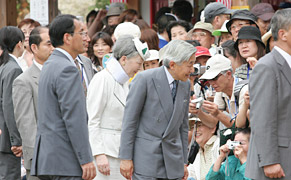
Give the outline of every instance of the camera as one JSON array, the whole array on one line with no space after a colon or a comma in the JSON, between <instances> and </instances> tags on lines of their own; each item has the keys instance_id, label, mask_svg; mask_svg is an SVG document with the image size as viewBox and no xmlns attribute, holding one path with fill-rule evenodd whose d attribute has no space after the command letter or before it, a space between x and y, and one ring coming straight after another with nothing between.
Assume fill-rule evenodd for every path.
<instances>
[{"instance_id":1,"label":"camera","mask_svg":"<svg viewBox=\"0 0 291 180\"><path fill-rule=\"evenodd\" d=\"M203 74L203 72L204 74L206 70L206 66L202 66L199 64L195 64L193 65L194 69L194 73L191 73L190 76L198 76Z\"/></svg>"},{"instance_id":2,"label":"camera","mask_svg":"<svg viewBox=\"0 0 291 180\"><path fill-rule=\"evenodd\" d=\"M196 103L196 109L200 109L202 105L204 100L203 97L200 97L191 101L192 103Z\"/></svg>"},{"instance_id":3,"label":"camera","mask_svg":"<svg viewBox=\"0 0 291 180\"><path fill-rule=\"evenodd\" d=\"M228 141L226 144L230 150L234 150L236 146L240 145L241 143L238 141Z\"/></svg>"},{"instance_id":4,"label":"camera","mask_svg":"<svg viewBox=\"0 0 291 180\"><path fill-rule=\"evenodd\" d=\"M216 53L219 54L224 55L223 48L221 47L216 47Z\"/></svg>"}]
</instances>

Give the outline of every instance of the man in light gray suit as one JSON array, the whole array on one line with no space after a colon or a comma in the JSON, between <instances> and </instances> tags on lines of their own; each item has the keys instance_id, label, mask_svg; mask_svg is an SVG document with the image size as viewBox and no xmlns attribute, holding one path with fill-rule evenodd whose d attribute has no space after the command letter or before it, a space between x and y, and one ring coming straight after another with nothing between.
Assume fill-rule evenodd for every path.
<instances>
[{"instance_id":1,"label":"man in light gray suit","mask_svg":"<svg viewBox=\"0 0 291 180\"><path fill-rule=\"evenodd\" d=\"M46 62L45 62L40 75L38 97L38 122L36 140L31 169L31 175L37 176L41 179L64 180L82 180L80 179L90 180L95 177L96 171L93 162L92 154L88 136L87 118L85 98L84 90L82 86L82 79L74 61L77 55L84 52L83 39L87 38L87 34L82 27L81 22L77 20L75 16L69 15L59 15L52 22L49 29L49 33L52 44L56 48Z\"/></svg>"},{"instance_id":2,"label":"man in light gray suit","mask_svg":"<svg viewBox=\"0 0 291 180\"><path fill-rule=\"evenodd\" d=\"M47 27L42 27L40 26L33 29L30 35L29 41L29 45L34 57L32 66L14 80L12 88L12 95L14 107L14 111L15 119L17 127L22 139L24 166L26 170L26 176L28 180L39 179L30 175L30 170L34 147L37 128L37 110L38 88L38 81L41 69L43 64L48 58L53 50L53 46L51 44Z\"/></svg>"},{"instance_id":3,"label":"man in light gray suit","mask_svg":"<svg viewBox=\"0 0 291 180\"><path fill-rule=\"evenodd\" d=\"M187 162L188 130L188 108L190 96L190 84L188 80L190 73L194 71L193 67L196 49L190 44L181 40L174 40L161 49L164 66L154 69L148 70L138 73L132 82L127 99L122 128L120 152L121 163L120 168L121 174L128 179L131 177L135 180L174 179L187 179L188 173L186 166Z\"/></svg>"},{"instance_id":4,"label":"man in light gray suit","mask_svg":"<svg viewBox=\"0 0 291 180\"><path fill-rule=\"evenodd\" d=\"M253 70L250 79L249 87L250 89L250 124L252 130L246 168L246 177L253 179L264 180L274 178L291 179L291 148L290 143L291 139L291 135L290 131L291 127L291 56L291 9L284 9L276 12L271 21L272 36L273 36L275 42L275 46L272 51L260 59Z\"/></svg>"}]
</instances>

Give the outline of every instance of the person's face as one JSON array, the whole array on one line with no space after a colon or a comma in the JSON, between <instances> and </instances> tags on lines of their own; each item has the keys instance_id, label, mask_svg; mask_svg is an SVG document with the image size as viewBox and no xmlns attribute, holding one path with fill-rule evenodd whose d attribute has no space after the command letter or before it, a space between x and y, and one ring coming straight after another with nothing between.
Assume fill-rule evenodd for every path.
<instances>
[{"instance_id":1,"label":"person's face","mask_svg":"<svg viewBox=\"0 0 291 180\"><path fill-rule=\"evenodd\" d=\"M215 128L210 128L203 124L204 123L198 122L196 124L196 128L195 139L198 144L202 147L204 147L204 146L207 142L214 134Z\"/></svg>"},{"instance_id":2,"label":"person's face","mask_svg":"<svg viewBox=\"0 0 291 180\"><path fill-rule=\"evenodd\" d=\"M207 31L202 29L195 29L192 35L192 40L197 40L201 45L202 46L209 49L214 42L214 37L210 34L211 33Z\"/></svg>"},{"instance_id":3,"label":"person's face","mask_svg":"<svg viewBox=\"0 0 291 180\"><path fill-rule=\"evenodd\" d=\"M134 77L135 74L142 69L143 59L138 55L130 58L124 57L125 59L121 62L120 62L124 70L127 74L130 77Z\"/></svg>"},{"instance_id":4,"label":"person's face","mask_svg":"<svg viewBox=\"0 0 291 180\"><path fill-rule=\"evenodd\" d=\"M54 48L53 47L50 40L49 33L48 29L44 29L41 31L43 31L40 35L40 36L42 40L38 46L32 47L35 58L43 63L46 61L52 52Z\"/></svg>"},{"instance_id":5,"label":"person's face","mask_svg":"<svg viewBox=\"0 0 291 180\"><path fill-rule=\"evenodd\" d=\"M180 26L176 26L171 29L171 34L172 40L187 40L187 33L184 27Z\"/></svg>"},{"instance_id":6,"label":"person's face","mask_svg":"<svg viewBox=\"0 0 291 180\"><path fill-rule=\"evenodd\" d=\"M231 73L229 71L225 74L221 74L221 73L219 74L214 78L210 80L208 80L209 84L214 88L216 92L224 92L226 91L228 87L228 83L230 82L230 78L229 77Z\"/></svg>"},{"instance_id":7,"label":"person's face","mask_svg":"<svg viewBox=\"0 0 291 180\"><path fill-rule=\"evenodd\" d=\"M196 62L194 63L199 64L202 66L206 66L206 63L210 57L209 56L205 56L203 55L201 56L200 56L196 58Z\"/></svg>"},{"instance_id":8,"label":"person's face","mask_svg":"<svg viewBox=\"0 0 291 180\"><path fill-rule=\"evenodd\" d=\"M111 51L111 47L107 44L106 44L104 40L100 38L100 40L99 38L93 46L93 50L94 54L98 59L102 59L104 55L110 53Z\"/></svg>"},{"instance_id":9,"label":"person's face","mask_svg":"<svg viewBox=\"0 0 291 180\"><path fill-rule=\"evenodd\" d=\"M181 65L174 63L173 63L172 67L170 64L170 69L173 71L174 75L174 79L176 80L187 81L190 76L190 74L194 72L193 64L195 63L196 57L195 59L195 54L193 54L188 61L184 61Z\"/></svg>"},{"instance_id":10,"label":"person's face","mask_svg":"<svg viewBox=\"0 0 291 180\"><path fill-rule=\"evenodd\" d=\"M144 61L144 68L145 70L159 67L159 65L158 60L152 60L150 61Z\"/></svg>"},{"instance_id":11,"label":"person's face","mask_svg":"<svg viewBox=\"0 0 291 180\"><path fill-rule=\"evenodd\" d=\"M233 20L231 25L230 28L234 41L235 40L237 39L238 35L240 29L245 26L249 26L251 25L249 21L247 20L242 20L236 19L234 20Z\"/></svg>"},{"instance_id":12,"label":"person's face","mask_svg":"<svg viewBox=\"0 0 291 180\"><path fill-rule=\"evenodd\" d=\"M84 31L84 27L82 22L74 19L74 23L75 29L73 34L71 35L72 37L70 47L71 45L71 51L76 55L84 53L86 49L85 46L86 46L86 42L88 38L88 34Z\"/></svg>"},{"instance_id":13,"label":"person's face","mask_svg":"<svg viewBox=\"0 0 291 180\"><path fill-rule=\"evenodd\" d=\"M268 21L263 21L262 19L258 18L257 22L257 26L258 24L262 37L266 32L267 34L269 23L270 25L270 20Z\"/></svg>"},{"instance_id":14,"label":"person's face","mask_svg":"<svg viewBox=\"0 0 291 180\"><path fill-rule=\"evenodd\" d=\"M233 38L231 34L227 32L222 32L220 38L220 42L219 43L220 45L224 43L225 41L229 40L233 40Z\"/></svg>"},{"instance_id":15,"label":"person's face","mask_svg":"<svg viewBox=\"0 0 291 180\"><path fill-rule=\"evenodd\" d=\"M241 147L242 147L244 153L247 155L249 146L249 135L246 135L242 133L238 133L237 135L236 133L236 137L235 135L234 141L239 141L241 143ZM236 157L238 158L237 155Z\"/></svg>"},{"instance_id":16,"label":"person's face","mask_svg":"<svg viewBox=\"0 0 291 180\"><path fill-rule=\"evenodd\" d=\"M256 57L257 56L258 48L256 44L256 41L255 40L245 39L240 39L238 42L238 47L240 55L244 58L252 57Z\"/></svg>"},{"instance_id":17,"label":"person's face","mask_svg":"<svg viewBox=\"0 0 291 180\"><path fill-rule=\"evenodd\" d=\"M219 24L219 28L217 29L220 29L225 21L230 19L230 14L222 14L220 15L219 16L219 20L218 18Z\"/></svg>"},{"instance_id":18,"label":"person's face","mask_svg":"<svg viewBox=\"0 0 291 180\"><path fill-rule=\"evenodd\" d=\"M113 25L117 25L119 21L119 16L109 16L107 20L108 21L108 25L110 26Z\"/></svg>"},{"instance_id":19,"label":"person's face","mask_svg":"<svg viewBox=\"0 0 291 180\"><path fill-rule=\"evenodd\" d=\"M22 32L23 32L25 37L24 44L25 48L29 49L29 37L31 32L35 27L30 24L25 24L20 28Z\"/></svg>"},{"instance_id":20,"label":"person's face","mask_svg":"<svg viewBox=\"0 0 291 180\"><path fill-rule=\"evenodd\" d=\"M88 34L88 29L85 23L82 23L83 32L84 32L83 36L83 40L84 52L88 51L89 44L90 42L90 38Z\"/></svg>"}]
</instances>

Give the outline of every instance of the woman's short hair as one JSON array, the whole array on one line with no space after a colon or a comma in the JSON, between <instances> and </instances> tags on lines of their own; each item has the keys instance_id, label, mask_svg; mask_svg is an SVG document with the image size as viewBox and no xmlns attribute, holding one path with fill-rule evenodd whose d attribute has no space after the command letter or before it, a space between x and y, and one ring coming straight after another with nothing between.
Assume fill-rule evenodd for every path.
<instances>
[{"instance_id":1,"label":"woman's short hair","mask_svg":"<svg viewBox=\"0 0 291 180\"><path fill-rule=\"evenodd\" d=\"M170 41L172 37L171 36L171 30L173 27L180 26L184 28L186 32L187 33L191 28L188 22L187 22L183 20L178 20L180 21L172 21L168 24L167 29L167 31Z\"/></svg>"},{"instance_id":2,"label":"woman's short hair","mask_svg":"<svg viewBox=\"0 0 291 180\"><path fill-rule=\"evenodd\" d=\"M116 58L119 62L119 60L122 56L126 56L128 58L134 57L138 55L140 55L139 54L136 48L133 39L135 38L131 35L121 35L116 41L113 47L113 54L114 58Z\"/></svg>"},{"instance_id":3,"label":"woman's short hair","mask_svg":"<svg viewBox=\"0 0 291 180\"><path fill-rule=\"evenodd\" d=\"M21 21L20 22L18 25L18 28L22 29L21 28L21 27L27 24L31 24L29 25L35 27L41 26L39 22L29 18L25 19L24 19Z\"/></svg>"},{"instance_id":4,"label":"woman's short hair","mask_svg":"<svg viewBox=\"0 0 291 180\"><path fill-rule=\"evenodd\" d=\"M142 31L141 32L141 41L147 42L149 50L150 49L159 50L159 39L157 33L152 29L146 29Z\"/></svg>"}]
</instances>

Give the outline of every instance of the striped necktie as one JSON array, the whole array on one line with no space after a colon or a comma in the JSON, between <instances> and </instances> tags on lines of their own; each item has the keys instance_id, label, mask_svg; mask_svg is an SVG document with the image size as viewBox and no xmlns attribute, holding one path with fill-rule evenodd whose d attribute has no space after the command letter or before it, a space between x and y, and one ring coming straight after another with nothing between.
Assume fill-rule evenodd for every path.
<instances>
[{"instance_id":1,"label":"striped necktie","mask_svg":"<svg viewBox=\"0 0 291 180\"><path fill-rule=\"evenodd\" d=\"M85 96L87 96L87 88L85 80L83 76L83 73L81 69L80 68L79 63L77 59L75 59L74 62L78 70L81 77L82 83L82 85L84 89ZM82 68L83 70L83 67Z\"/></svg>"}]
</instances>

